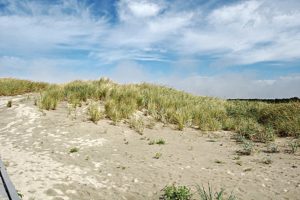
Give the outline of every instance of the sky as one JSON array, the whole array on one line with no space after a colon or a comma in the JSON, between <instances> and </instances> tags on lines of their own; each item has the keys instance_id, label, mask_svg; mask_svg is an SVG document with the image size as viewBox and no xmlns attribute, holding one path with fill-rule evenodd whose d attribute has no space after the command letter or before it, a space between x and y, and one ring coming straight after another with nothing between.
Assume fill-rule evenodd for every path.
<instances>
[{"instance_id":1,"label":"sky","mask_svg":"<svg viewBox=\"0 0 300 200\"><path fill-rule=\"evenodd\" d=\"M294 0L183 0L21 0L0 0L0 77L11 77L41 81L60 83L78 79L87 80L107 77L119 83L134 83L147 82L164 85L198 95L225 98L279 98L300 97L300 0Z\"/></svg>"}]
</instances>

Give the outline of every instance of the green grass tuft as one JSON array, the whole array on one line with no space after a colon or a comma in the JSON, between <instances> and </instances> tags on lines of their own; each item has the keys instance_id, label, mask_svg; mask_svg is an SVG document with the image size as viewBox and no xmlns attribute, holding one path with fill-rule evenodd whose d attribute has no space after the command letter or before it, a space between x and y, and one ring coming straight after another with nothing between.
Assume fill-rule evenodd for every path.
<instances>
[{"instance_id":1,"label":"green grass tuft","mask_svg":"<svg viewBox=\"0 0 300 200\"><path fill-rule=\"evenodd\" d=\"M79 151L79 148L75 147L74 147L70 149L69 152L70 153L75 153Z\"/></svg>"},{"instance_id":2,"label":"green grass tuft","mask_svg":"<svg viewBox=\"0 0 300 200\"><path fill-rule=\"evenodd\" d=\"M208 189L205 189L203 185L201 188L198 184L197 188L197 192L199 195L201 200L235 200L236 198L232 193L229 197L225 197L224 195L225 189L221 189L221 191L215 192L213 190L209 183L208 185Z\"/></svg>"},{"instance_id":3,"label":"green grass tuft","mask_svg":"<svg viewBox=\"0 0 300 200\"><path fill-rule=\"evenodd\" d=\"M6 105L6 106L10 108L11 106L12 108L12 100L9 100Z\"/></svg>"}]
</instances>

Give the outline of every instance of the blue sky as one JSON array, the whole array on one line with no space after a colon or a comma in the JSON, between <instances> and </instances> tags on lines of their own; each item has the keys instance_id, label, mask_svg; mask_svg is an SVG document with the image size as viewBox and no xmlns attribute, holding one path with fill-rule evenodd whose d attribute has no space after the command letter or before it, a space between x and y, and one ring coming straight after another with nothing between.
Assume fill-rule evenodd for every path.
<instances>
[{"instance_id":1,"label":"blue sky","mask_svg":"<svg viewBox=\"0 0 300 200\"><path fill-rule=\"evenodd\" d=\"M214 96L225 98L276 98L300 96L300 1L296 0L283 1L279 0L240 1L236 0L212 0L208 1L200 0L114 0L0 0L0 77L13 77L53 82L64 82L76 79L95 79L105 76L121 83L136 83L145 81L169 86L199 95Z\"/></svg>"}]
</instances>

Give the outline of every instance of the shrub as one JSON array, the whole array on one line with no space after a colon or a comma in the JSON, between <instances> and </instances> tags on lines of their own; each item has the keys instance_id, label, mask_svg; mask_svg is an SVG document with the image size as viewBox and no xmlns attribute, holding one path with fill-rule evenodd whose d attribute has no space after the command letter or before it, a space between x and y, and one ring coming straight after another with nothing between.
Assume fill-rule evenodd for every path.
<instances>
[{"instance_id":1,"label":"shrub","mask_svg":"<svg viewBox=\"0 0 300 200\"><path fill-rule=\"evenodd\" d=\"M173 185L169 186L166 186L163 190L164 194L160 197L160 199L165 200L188 200L192 199L192 194L190 188L189 188L185 186L178 186Z\"/></svg>"}]
</instances>

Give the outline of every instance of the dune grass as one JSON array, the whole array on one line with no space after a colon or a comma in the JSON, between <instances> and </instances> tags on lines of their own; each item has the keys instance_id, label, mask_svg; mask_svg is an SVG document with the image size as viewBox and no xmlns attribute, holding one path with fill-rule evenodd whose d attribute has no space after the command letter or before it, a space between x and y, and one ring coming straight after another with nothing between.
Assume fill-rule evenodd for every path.
<instances>
[{"instance_id":1,"label":"dune grass","mask_svg":"<svg viewBox=\"0 0 300 200\"><path fill-rule=\"evenodd\" d=\"M21 80L9 78L0 78L0 96L11 96L28 93L33 92L38 92L45 89L48 85L47 83L39 82L34 82L26 80Z\"/></svg>"},{"instance_id":2,"label":"dune grass","mask_svg":"<svg viewBox=\"0 0 300 200\"><path fill-rule=\"evenodd\" d=\"M89 119L93 122L96 123L102 118L103 118L103 114L100 110L97 104L95 103L91 103L93 104L89 105L88 110Z\"/></svg>"},{"instance_id":3,"label":"dune grass","mask_svg":"<svg viewBox=\"0 0 300 200\"><path fill-rule=\"evenodd\" d=\"M55 109L59 101L67 101L76 106L89 99L103 102L105 106L105 115L115 123L123 119L130 119L137 110L143 111L147 115L158 121L168 124L174 124L178 130L182 130L187 127L190 127L205 131L228 130L236 132L245 138L253 141L264 142L272 141L277 136L284 136L300 137L300 102L275 103L252 101L229 101L216 98L197 96L193 95L167 87L143 83L144 84L130 84L122 85L114 83L108 79L103 78L95 81L75 81L61 85L48 85L44 83L38 83L12 79L1 79L0 83L6 87L0 87L0 95L13 95L25 92L42 91L39 104L40 108L49 110Z\"/></svg>"}]
</instances>

